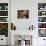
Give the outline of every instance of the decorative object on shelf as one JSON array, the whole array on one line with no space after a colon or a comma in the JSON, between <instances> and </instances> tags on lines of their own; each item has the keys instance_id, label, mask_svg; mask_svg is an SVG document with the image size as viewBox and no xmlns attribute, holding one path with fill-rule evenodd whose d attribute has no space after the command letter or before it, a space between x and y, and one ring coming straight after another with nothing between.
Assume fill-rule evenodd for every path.
<instances>
[{"instance_id":1,"label":"decorative object on shelf","mask_svg":"<svg viewBox=\"0 0 46 46\"><path fill-rule=\"evenodd\" d=\"M38 28L46 28L46 23L41 24L43 23L39 23L38 26Z\"/></svg>"},{"instance_id":2,"label":"decorative object on shelf","mask_svg":"<svg viewBox=\"0 0 46 46\"><path fill-rule=\"evenodd\" d=\"M44 20L40 17L38 17L38 22L42 22Z\"/></svg>"},{"instance_id":3,"label":"decorative object on shelf","mask_svg":"<svg viewBox=\"0 0 46 46\"><path fill-rule=\"evenodd\" d=\"M38 17L38 22L46 22L46 17Z\"/></svg>"},{"instance_id":4,"label":"decorative object on shelf","mask_svg":"<svg viewBox=\"0 0 46 46\"><path fill-rule=\"evenodd\" d=\"M46 10L46 5L45 8Z\"/></svg>"},{"instance_id":5,"label":"decorative object on shelf","mask_svg":"<svg viewBox=\"0 0 46 46\"><path fill-rule=\"evenodd\" d=\"M45 15L45 12L42 12L42 15Z\"/></svg>"},{"instance_id":6,"label":"decorative object on shelf","mask_svg":"<svg viewBox=\"0 0 46 46\"><path fill-rule=\"evenodd\" d=\"M38 10L46 10L46 3L38 3Z\"/></svg>"},{"instance_id":7,"label":"decorative object on shelf","mask_svg":"<svg viewBox=\"0 0 46 46\"><path fill-rule=\"evenodd\" d=\"M46 11L38 11L38 16L46 16Z\"/></svg>"},{"instance_id":8,"label":"decorative object on shelf","mask_svg":"<svg viewBox=\"0 0 46 46\"><path fill-rule=\"evenodd\" d=\"M5 37L8 37L8 23L0 23L0 35L5 35Z\"/></svg>"},{"instance_id":9,"label":"decorative object on shelf","mask_svg":"<svg viewBox=\"0 0 46 46\"><path fill-rule=\"evenodd\" d=\"M0 9L1 11L1 7L0 5Z\"/></svg>"},{"instance_id":10,"label":"decorative object on shelf","mask_svg":"<svg viewBox=\"0 0 46 46\"><path fill-rule=\"evenodd\" d=\"M28 18L29 18L29 10L18 10L17 12L18 18L24 19L25 17L25 19Z\"/></svg>"},{"instance_id":11,"label":"decorative object on shelf","mask_svg":"<svg viewBox=\"0 0 46 46\"><path fill-rule=\"evenodd\" d=\"M0 11L0 16L8 16L8 11Z\"/></svg>"},{"instance_id":12,"label":"decorative object on shelf","mask_svg":"<svg viewBox=\"0 0 46 46\"><path fill-rule=\"evenodd\" d=\"M16 26L12 23L11 24L11 30L16 30Z\"/></svg>"},{"instance_id":13,"label":"decorative object on shelf","mask_svg":"<svg viewBox=\"0 0 46 46\"><path fill-rule=\"evenodd\" d=\"M9 22L7 21L8 17L0 17L0 22Z\"/></svg>"},{"instance_id":14,"label":"decorative object on shelf","mask_svg":"<svg viewBox=\"0 0 46 46\"><path fill-rule=\"evenodd\" d=\"M39 29L39 37L46 37L46 29Z\"/></svg>"},{"instance_id":15,"label":"decorative object on shelf","mask_svg":"<svg viewBox=\"0 0 46 46\"><path fill-rule=\"evenodd\" d=\"M8 6L5 6L5 10L8 10Z\"/></svg>"},{"instance_id":16,"label":"decorative object on shelf","mask_svg":"<svg viewBox=\"0 0 46 46\"><path fill-rule=\"evenodd\" d=\"M40 10L44 10L44 8L40 8Z\"/></svg>"},{"instance_id":17,"label":"decorative object on shelf","mask_svg":"<svg viewBox=\"0 0 46 46\"><path fill-rule=\"evenodd\" d=\"M8 30L8 23L0 23L0 29L3 30Z\"/></svg>"},{"instance_id":18,"label":"decorative object on shelf","mask_svg":"<svg viewBox=\"0 0 46 46\"><path fill-rule=\"evenodd\" d=\"M0 3L0 10L8 10L8 3Z\"/></svg>"},{"instance_id":19,"label":"decorative object on shelf","mask_svg":"<svg viewBox=\"0 0 46 46\"><path fill-rule=\"evenodd\" d=\"M29 27L29 30L34 30L35 27L33 25Z\"/></svg>"}]
</instances>

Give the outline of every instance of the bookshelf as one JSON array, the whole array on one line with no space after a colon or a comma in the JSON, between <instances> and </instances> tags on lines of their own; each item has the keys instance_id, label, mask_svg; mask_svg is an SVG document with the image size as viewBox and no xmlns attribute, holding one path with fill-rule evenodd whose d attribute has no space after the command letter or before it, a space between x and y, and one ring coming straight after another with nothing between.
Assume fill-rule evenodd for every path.
<instances>
[{"instance_id":1,"label":"bookshelf","mask_svg":"<svg viewBox=\"0 0 46 46\"><path fill-rule=\"evenodd\" d=\"M8 3L0 3L0 35L5 35L5 37L8 37Z\"/></svg>"},{"instance_id":2,"label":"bookshelf","mask_svg":"<svg viewBox=\"0 0 46 46\"><path fill-rule=\"evenodd\" d=\"M46 37L46 3L38 3L38 27L39 37ZM43 33L44 31L44 35Z\"/></svg>"}]
</instances>

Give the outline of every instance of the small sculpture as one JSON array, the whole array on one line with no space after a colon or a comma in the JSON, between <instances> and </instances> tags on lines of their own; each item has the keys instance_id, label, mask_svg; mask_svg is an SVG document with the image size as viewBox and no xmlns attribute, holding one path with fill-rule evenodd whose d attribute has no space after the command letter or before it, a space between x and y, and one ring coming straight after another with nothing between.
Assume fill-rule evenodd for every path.
<instances>
[{"instance_id":1,"label":"small sculpture","mask_svg":"<svg viewBox=\"0 0 46 46\"><path fill-rule=\"evenodd\" d=\"M15 27L13 23L11 23L11 30L16 30L16 25Z\"/></svg>"},{"instance_id":2,"label":"small sculpture","mask_svg":"<svg viewBox=\"0 0 46 46\"><path fill-rule=\"evenodd\" d=\"M34 30L35 27L33 25L29 27L29 30Z\"/></svg>"}]
</instances>

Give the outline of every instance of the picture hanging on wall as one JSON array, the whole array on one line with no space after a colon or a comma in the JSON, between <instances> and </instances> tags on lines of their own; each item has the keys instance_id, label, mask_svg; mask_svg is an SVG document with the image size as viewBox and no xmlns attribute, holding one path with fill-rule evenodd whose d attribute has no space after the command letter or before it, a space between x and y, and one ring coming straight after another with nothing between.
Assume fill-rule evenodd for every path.
<instances>
[{"instance_id":1,"label":"picture hanging on wall","mask_svg":"<svg viewBox=\"0 0 46 46\"><path fill-rule=\"evenodd\" d=\"M17 13L17 18L20 19L25 19L23 18L28 19L29 17L29 10L18 10Z\"/></svg>"}]
</instances>

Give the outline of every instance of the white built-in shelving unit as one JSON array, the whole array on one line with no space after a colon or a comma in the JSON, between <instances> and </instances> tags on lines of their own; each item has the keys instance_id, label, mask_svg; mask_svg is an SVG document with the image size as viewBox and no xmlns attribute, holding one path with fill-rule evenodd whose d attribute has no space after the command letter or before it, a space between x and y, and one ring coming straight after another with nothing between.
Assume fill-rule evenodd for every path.
<instances>
[{"instance_id":1,"label":"white built-in shelving unit","mask_svg":"<svg viewBox=\"0 0 46 46\"><path fill-rule=\"evenodd\" d=\"M46 37L45 34L42 34L41 31L46 31L46 3L38 3L38 30L41 35L44 35L43 37ZM42 37L42 36L41 37Z\"/></svg>"}]
</instances>

